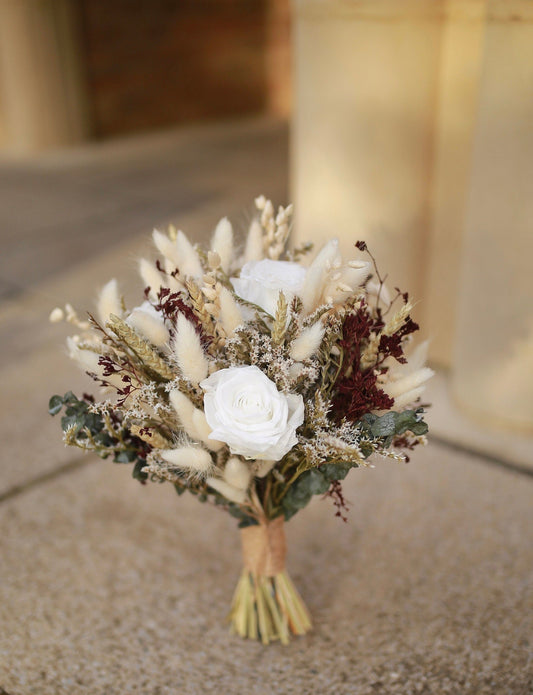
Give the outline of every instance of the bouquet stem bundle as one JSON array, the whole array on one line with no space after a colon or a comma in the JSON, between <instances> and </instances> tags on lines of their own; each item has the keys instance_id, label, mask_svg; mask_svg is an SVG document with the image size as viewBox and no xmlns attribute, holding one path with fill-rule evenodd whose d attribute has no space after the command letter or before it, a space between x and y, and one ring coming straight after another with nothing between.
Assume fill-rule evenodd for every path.
<instances>
[{"instance_id":1,"label":"bouquet stem bundle","mask_svg":"<svg viewBox=\"0 0 533 695\"><path fill-rule=\"evenodd\" d=\"M302 635L309 631L312 625L308 611L285 568L286 547L283 516L274 520L245 528L241 530L244 567L236 588L229 617L233 631L242 637L261 641L265 644L278 639L285 645L289 643L290 634Z\"/></svg>"}]
</instances>

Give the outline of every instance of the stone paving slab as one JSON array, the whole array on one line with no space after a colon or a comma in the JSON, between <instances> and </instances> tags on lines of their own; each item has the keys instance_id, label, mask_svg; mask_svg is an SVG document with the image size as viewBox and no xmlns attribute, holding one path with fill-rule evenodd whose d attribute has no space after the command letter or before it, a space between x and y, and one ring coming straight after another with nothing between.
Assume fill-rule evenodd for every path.
<instances>
[{"instance_id":1,"label":"stone paving slab","mask_svg":"<svg viewBox=\"0 0 533 695\"><path fill-rule=\"evenodd\" d=\"M438 369L436 374L428 383L423 399L433 405L426 414L432 436L451 445L478 453L488 461L522 469L533 472L533 437L523 432L502 428L498 428L487 422L481 417L477 419L472 418L470 413L466 413L455 401L451 393L449 372Z\"/></svg>"},{"instance_id":2,"label":"stone paving slab","mask_svg":"<svg viewBox=\"0 0 533 695\"><path fill-rule=\"evenodd\" d=\"M527 476L488 466L436 445L421 451L408 466L384 460L374 469L351 472L344 489L352 503L348 525L339 521L330 502L317 500L288 524L289 570L313 614L316 629L307 637L295 639L289 647L263 646L228 635L224 619L241 565L238 534L234 519L187 496L178 498L169 484L141 486L130 478L128 467L88 458L84 468L28 491L0 505L0 686L10 695L123 695L130 692L157 695L220 693L349 695L394 694L526 695L532 689L533 578L532 480Z\"/></svg>"},{"instance_id":3,"label":"stone paving slab","mask_svg":"<svg viewBox=\"0 0 533 695\"><path fill-rule=\"evenodd\" d=\"M24 289L37 286L47 278L92 257L100 256L111 248L144 231L148 234L156 224L171 220L178 224L185 213L203 209L215 199L223 199L226 206L221 214L240 213L253 203L253 198L263 192L280 203L286 203L288 144L287 124L280 120L255 118L238 121L185 128L98 145L94 143L78 148L43 154L28 162L0 161L0 239L3 245L0 260L0 287Z\"/></svg>"}]
</instances>

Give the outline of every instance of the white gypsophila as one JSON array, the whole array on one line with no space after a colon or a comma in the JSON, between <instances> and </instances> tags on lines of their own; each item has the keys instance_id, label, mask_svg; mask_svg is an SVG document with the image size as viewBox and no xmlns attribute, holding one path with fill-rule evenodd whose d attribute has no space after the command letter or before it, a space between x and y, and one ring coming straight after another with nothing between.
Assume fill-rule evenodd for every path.
<instances>
[{"instance_id":1,"label":"white gypsophila","mask_svg":"<svg viewBox=\"0 0 533 695\"><path fill-rule=\"evenodd\" d=\"M257 261L250 261L243 266L238 277L230 278L233 288L239 297L260 307L273 316L275 315L280 291L284 293L286 299L289 303L295 295L299 295L303 287L307 270L297 263L286 261L278 261L267 259Z\"/></svg>"},{"instance_id":2,"label":"white gypsophila","mask_svg":"<svg viewBox=\"0 0 533 695\"><path fill-rule=\"evenodd\" d=\"M212 429L209 438L225 442L229 446L231 453L250 459L259 458L263 460L278 461L297 443L296 430L304 421L304 404L302 396L298 394L285 394L278 391L275 384L256 366L226 368L216 372L200 383L204 392L204 409L207 422Z\"/></svg>"}]
</instances>

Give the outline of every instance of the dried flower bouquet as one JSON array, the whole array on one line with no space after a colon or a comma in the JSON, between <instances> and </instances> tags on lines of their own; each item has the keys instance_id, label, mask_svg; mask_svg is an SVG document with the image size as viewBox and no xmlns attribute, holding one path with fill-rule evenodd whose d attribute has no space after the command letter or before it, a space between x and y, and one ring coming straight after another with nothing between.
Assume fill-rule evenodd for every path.
<instances>
[{"instance_id":1,"label":"dried flower bouquet","mask_svg":"<svg viewBox=\"0 0 533 695\"><path fill-rule=\"evenodd\" d=\"M356 242L360 258L344 262L335 239L330 241L311 259L311 244L292 249L287 246L292 208L280 208L276 215L271 202L260 196L256 201L257 213L241 248L235 242L231 224L225 217L216 226L208 251L192 244L181 231L155 232L153 236L160 258L154 263L141 258L139 268L144 285L144 301L128 311L114 279L101 290L96 313L82 321L70 305L52 312L51 321L67 319L79 332L68 340L69 355L99 384L99 397L53 396L48 407L53 416L63 410L62 426L66 443L133 466L133 475L138 481L170 481L179 495L188 492L225 510L238 519L242 534L244 568L235 593L229 619L237 634L267 643L275 638L286 644L291 633L301 635L312 627L309 614L286 572L284 523L318 494L331 498L341 518L346 510L341 483L351 468L367 465L372 454L406 461L406 452L423 441L427 430L419 400L431 370L424 366L426 345L404 351L418 327L410 316L412 306L406 293L391 297L364 242Z\"/></svg>"}]
</instances>

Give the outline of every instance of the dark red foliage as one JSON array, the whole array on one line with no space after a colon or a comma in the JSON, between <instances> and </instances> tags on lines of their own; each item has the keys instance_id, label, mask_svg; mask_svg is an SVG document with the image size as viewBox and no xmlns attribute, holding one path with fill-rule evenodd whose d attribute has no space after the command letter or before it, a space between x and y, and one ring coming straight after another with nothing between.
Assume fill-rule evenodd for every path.
<instances>
[{"instance_id":1,"label":"dark red foliage","mask_svg":"<svg viewBox=\"0 0 533 695\"><path fill-rule=\"evenodd\" d=\"M345 320L343 326L343 336L340 342L340 345L344 352L344 358L343 367L354 364L356 361L358 367L360 356L362 343L369 338L370 333L374 326L374 321L372 317L369 313L366 304L363 304L357 311L348 315Z\"/></svg>"},{"instance_id":2,"label":"dark red foliage","mask_svg":"<svg viewBox=\"0 0 533 695\"><path fill-rule=\"evenodd\" d=\"M403 292L397 287L395 287L395 291L402 297L405 303L407 303L409 298L409 296L408 292Z\"/></svg>"},{"instance_id":3,"label":"dark red foliage","mask_svg":"<svg viewBox=\"0 0 533 695\"><path fill-rule=\"evenodd\" d=\"M333 401L333 412L340 420L344 417L351 421L357 421L366 413L376 410L388 410L392 408L395 401L376 385L377 378L372 370L363 373L355 369L351 376L339 382L337 386L337 394Z\"/></svg>"},{"instance_id":4,"label":"dark red foliage","mask_svg":"<svg viewBox=\"0 0 533 695\"><path fill-rule=\"evenodd\" d=\"M396 449L408 450L410 451L414 450L419 443L420 442L416 439L408 436L407 434L395 436L392 442L392 446ZM405 462L409 464L410 457L404 454L405 456Z\"/></svg>"},{"instance_id":5,"label":"dark red foliage","mask_svg":"<svg viewBox=\"0 0 533 695\"><path fill-rule=\"evenodd\" d=\"M362 346L369 336L372 329L376 328L376 323L368 311L367 305L363 304L358 310L346 318L343 328L343 337L340 342L343 353L343 361L335 387L336 394L333 399L333 416L340 420L344 417L351 421L358 421L364 414L374 410L392 408L394 401L377 386L377 377L373 369L362 371L360 365Z\"/></svg>"},{"instance_id":6,"label":"dark red foliage","mask_svg":"<svg viewBox=\"0 0 533 695\"><path fill-rule=\"evenodd\" d=\"M348 504L344 496L341 482L338 480L334 480L331 484L328 490L323 497L329 497L331 498L336 509L335 516L340 518L345 522L347 522Z\"/></svg>"},{"instance_id":7,"label":"dark red foliage","mask_svg":"<svg viewBox=\"0 0 533 695\"><path fill-rule=\"evenodd\" d=\"M121 369L109 356L100 356L98 360L98 364L103 367L103 376L110 376L114 374L119 373Z\"/></svg>"},{"instance_id":8,"label":"dark red foliage","mask_svg":"<svg viewBox=\"0 0 533 695\"><path fill-rule=\"evenodd\" d=\"M120 374L123 386L119 387L93 373L88 372L89 376L103 387L110 387L115 388L118 396L117 404L122 405L133 391L138 389L132 385L132 378L130 374L135 374L135 370L131 363L126 360L120 364L116 363L108 356L100 356L98 362L99 365L103 367L103 377Z\"/></svg>"},{"instance_id":9,"label":"dark red foliage","mask_svg":"<svg viewBox=\"0 0 533 695\"><path fill-rule=\"evenodd\" d=\"M175 329L175 324L178 314L183 314L193 325L204 347L208 346L211 340L203 331L201 322L192 309L184 299L184 293L180 292L171 292L169 288L161 287L157 293L158 301L154 306L163 316L166 321L168 321L170 333L173 334ZM147 288L148 292L151 289Z\"/></svg>"},{"instance_id":10,"label":"dark red foliage","mask_svg":"<svg viewBox=\"0 0 533 695\"><path fill-rule=\"evenodd\" d=\"M134 448L135 446L137 457L145 460L150 452L152 451L153 447L148 443L138 437L134 435L129 434L126 439Z\"/></svg>"},{"instance_id":11,"label":"dark red foliage","mask_svg":"<svg viewBox=\"0 0 533 695\"><path fill-rule=\"evenodd\" d=\"M406 363L407 361L404 355L402 344L402 340L408 335L418 330L419 326L409 317L402 327L397 332L391 336L382 335L380 340L379 349L380 352L387 356L393 356L399 363Z\"/></svg>"},{"instance_id":12,"label":"dark red foliage","mask_svg":"<svg viewBox=\"0 0 533 695\"><path fill-rule=\"evenodd\" d=\"M393 357L400 363L406 363L402 343L406 336L418 330L418 325L409 317L399 330L391 336L381 336L378 348L379 353L376 365L372 369L361 370L361 353L371 332L378 333L383 327L383 321L380 310L374 318L369 311L368 306L363 303L355 312L346 317L343 327L343 336L340 342L343 353L343 361L335 386L335 395L333 399L333 416L337 419L345 418L355 422L364 414L376 410L390 410L393 406L395 401L378 386L376 368L384 369L381 364L389 357Z\"/></svg>"}]
</instances>

